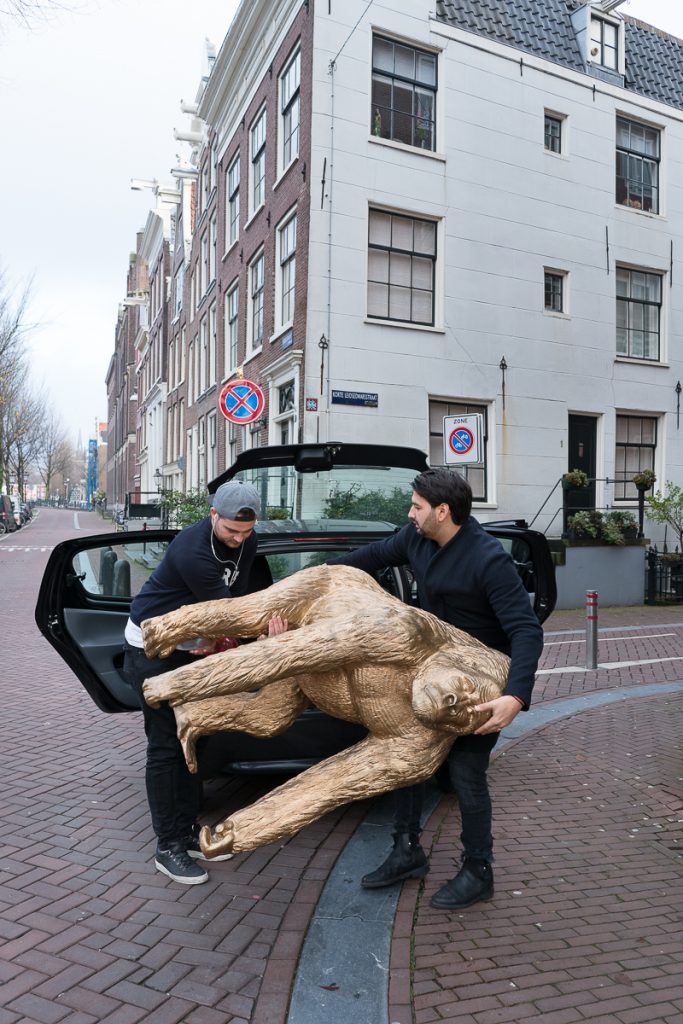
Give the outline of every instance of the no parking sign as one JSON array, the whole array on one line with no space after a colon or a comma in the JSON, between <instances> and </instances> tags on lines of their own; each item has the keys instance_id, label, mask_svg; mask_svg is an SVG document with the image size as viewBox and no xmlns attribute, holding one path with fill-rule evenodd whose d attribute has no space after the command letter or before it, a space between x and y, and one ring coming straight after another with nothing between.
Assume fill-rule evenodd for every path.
<instances>
[{"instance_id":1,"label":"no parking sign","mask_svg":"<svg viewBox=\"0 0 683 1024\"><path fill-rule=\"evenodd\" d=\"M480 463L482 458L483 414L468 414L460 416L444 417L444 464L449 465L463 465Z\"/></svg>"},{"instance_id":2,"label":"no parking sign","mask_svg":"<svg viewBox=\"0 0 683 1024\"><path fill-rule=\"evenodd\" d=\"M219 408L224 417L230 422L241 425L251 423L260 417L265 405L265 396L259 385L245 378L240 378L225 385L219 396Z\"/></svg>"}]
</instances>

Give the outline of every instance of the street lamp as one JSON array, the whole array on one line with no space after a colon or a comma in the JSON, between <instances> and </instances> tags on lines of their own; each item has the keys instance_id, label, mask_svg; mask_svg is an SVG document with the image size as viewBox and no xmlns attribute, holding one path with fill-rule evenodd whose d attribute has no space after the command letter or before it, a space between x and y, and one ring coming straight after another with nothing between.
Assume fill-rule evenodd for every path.
<instances>
[{"instance_id":1,"label":"street lamp","mask_svg":"<svg viewBox=\"0 0 683 1024\"><path fill-rule=\"evenodd\" d=\"M154 474L154 480L157 488L157 492L160 492L161 488L162 478L161 470L157 467Z\"/></svg>"},{"instance_id":2,"label":"street lamp","mask_svg":"<svg viewBox=\"0 0 683 1024\"><path fill-rule=\"evenodd\" d=\"M65 505L68 506L69 496L69 487L70 479L66 477L65 486Z\"/></svg>"}]
</instances>

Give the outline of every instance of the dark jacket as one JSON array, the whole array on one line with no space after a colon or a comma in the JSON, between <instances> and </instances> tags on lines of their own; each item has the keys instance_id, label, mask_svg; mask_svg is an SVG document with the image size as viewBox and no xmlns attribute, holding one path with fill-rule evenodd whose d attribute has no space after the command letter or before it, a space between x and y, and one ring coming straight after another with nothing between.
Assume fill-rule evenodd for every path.
<instances>
[{"instance_id":1,"label":"dark jacket","mask_svg":"<svg viewBox=\"0 0 683 1024\"><path fill-rule=\"evenodd\" d=\"M522 698L528 708L543 641L543 633L511 557L506 553L497 539L488 534L474 518L469 517L452 540L442 547L420 535L411 523L390 538L364 546L348 554L331 559L329 564L344 564L371 572L387 566L409 565L415 575L421 608L477 638L486 645L511 656L511 665L505 693Z\"/></svg>"},{"instance_id":2,"label":"dark jacket","mask_svg":"<svg viewBox=\"0 0 683 1024\"><path fill-rule=\"evenodd\" d=\"M173 539L162 561L133 600L130 613L131 621L137 625L145 620L177 609L185 605L211 600L244 595L247 591L249 577L256 550L256 536L252 533L239 548L233 549L223 545L214 535L212 551L211 517L206 518L185 528ZM227 580L239 562L239 573L232 587L228 588Z\"/></svg>"}]
</instances>

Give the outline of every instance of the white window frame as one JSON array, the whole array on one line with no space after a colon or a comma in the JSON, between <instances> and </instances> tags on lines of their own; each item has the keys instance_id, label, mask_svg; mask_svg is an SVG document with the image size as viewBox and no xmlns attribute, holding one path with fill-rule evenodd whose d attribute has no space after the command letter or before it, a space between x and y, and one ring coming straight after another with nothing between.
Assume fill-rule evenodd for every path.
<instances>
[{"instance_id":1,"label":"white window frame","mask_svg":"<svg viewBox=\"0 0 683 1024\"><path fill-rule=\"evenodd\" d=\"M228 289L224 298L224 374L226 378L238 367L239 323L239 283L237 279Z\"/></svg>"},{"instance_id":2,"label":"white window frame","mask_svg":"<svg viewBox=\"0 0 683 1024\"><path fill-rule=\"evenodd\" d=\"M240 197L240 154L239 149L228 167L225 178L225 214L226 218L225 229L225 248L226 252L236 243L239 237Z\"/></svg>"},{"instance_id":3,"label":"white window frame","mask_svg":"<svg viewBox=\"0 0 683 1024\"><path fill-rule=\"evenodd\" d=\"M495 421L493 403L479 400L467 400L430 395L428 402L428 448L430 466L443 466L443 415L463 415L480 412L484 416L483 458L480 464L470 467L466 466L454 467L466 477L474 470L481 472L484 486L484 497L477 493L472 501L479 506L491 505L492 477L492 469L494 462L491 440L492 425ZM437 410L437 405L446 407ZM435 445L439 446L436 452Z\"/></svg>"},{"instance_id":4,"label":"white window frame","mask_svg":"<svg viewBox=\"0 0 683 1024\"><path fill-rule=\"evenodd\" d=\"M287 213L276 229L275 238L276 249L275 316L276 320L274 338L282 332L292 326L295 306L297 233L297 207Z\"/></svg>"},{"instance_id":5,"label":"white window frame","mask_svg":"<svg viewBox=\"0 0 683 1024\"><path fill-rule=\"evenodd\" d=\"M373 204L368 209L368 224L366 296L366 322L386 324L425 330L439 329L442 318L442 296L440 267L441 261L440 254L443 250L443 223L441 219L410 211L383 207ZM388 265L389 279L386 283L387 287L391 286L392 253L396 253L400 257L411 255L411 283L413 265L412 260L428 259L432 264L432 314L431 321L421 321L380 315L376 312L371 312L370 287L372 283L383 285L385 282L378 278L371 278L371 273L376 273L371 268L372 252L389 252ZM415 223L432 224L434 229L434 255L428 254L413 249L410 253L401 247L392 245L384 246L373 240L373 214L391 217L392 244L394 218L413 221L413 240ZM387 313L392 313L390 304ZM399 282L394 285L399 288Z\"/></svg>"},{"instance_id":6,"label":"white window frame","mask_svg":"<svg viewBox=\"0 0 683 1024\"><path fill-rule=\"evenodd\" d=\"M279 127L280 143L278 157L278 164L279 178L299 156L300 140L300 79L301 57L300 49L298 46L289 59L279 79Z\"/></svg>"},{"instance_id":7,"label":"white window frame","mask_svg":"<svg viewBox=\"0 0 683 1024\"><path fill-rule=\"evenodd\" d=\"M553 267L544 267L543 298L543 310L544 314L550 316L567 318L569 315L569 274L567 271ZM561 286L562 290L561 299L561 309L555 309L546 305L546 278L549 276L561 278Z\"/></svg>"},{"instance_id":8,"label":"white window frame","mask_svg":"<svg viewBox=\"0 0 683 1024\"><path fill-rule=\"evenodd\" d=\"M207 420L206 455L207 483L216 478L218 471L217 442L217 423L216 412L208 413Z\"/></svg>"},{"instance_id":9,"label":"white window frame","mask_svg":"<svg viewBox=\"0 0 683 1024\"><path fill-rule=\"evenodd\" d=\"M250 216L252 217L265 205L266 148L267 116L266 107L264 106L251 124L249 131L249 153L250 157L249 178L249 204Z\"/></svg>"},{"instance_id":10,"label":"white window frame","mask_svg":"<svg viewBox=\"0 0 683 1024\"><path fill-rule=\"evenodd\" d=\"M208 324L209 337L208 338L208 386L211 387L216 384L217 380L217 312L216 303L214 302L209 309Z\"/></svg>"},{"instance_id":11,"label":"white window frame","mask_svg":"<svg viewBox=\"0 0 683 1024\"><path fill-rule=\"evenodd\" d=\"M263 343L265 329L264 325L265 303L265 250L261 249L251 260L248 269L248 309L247 332L247 355L250 356L261 350ZM260 338L255 330L255 324L259 319L259 305L260 307Z\"/></svg>"}]
</instances>

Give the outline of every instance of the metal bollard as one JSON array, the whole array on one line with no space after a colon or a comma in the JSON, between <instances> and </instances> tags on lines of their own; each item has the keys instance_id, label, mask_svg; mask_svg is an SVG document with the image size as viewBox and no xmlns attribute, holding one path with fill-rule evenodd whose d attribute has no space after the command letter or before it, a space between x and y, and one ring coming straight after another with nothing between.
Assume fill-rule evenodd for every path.
<instances>
[{"instance_id":1,"label":"metal bollard","mask_svg":"<svg viewBox=\"0 0 683 1024\"><path fill-rule=\"evenodd\" d=\"M598 665L598 591L586 591L586 640L585 644L586 652L586 669L591 670L597 669Z\"/></svg>"}]
</instances>

